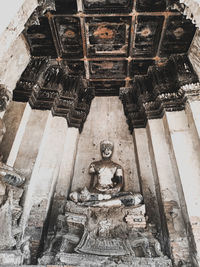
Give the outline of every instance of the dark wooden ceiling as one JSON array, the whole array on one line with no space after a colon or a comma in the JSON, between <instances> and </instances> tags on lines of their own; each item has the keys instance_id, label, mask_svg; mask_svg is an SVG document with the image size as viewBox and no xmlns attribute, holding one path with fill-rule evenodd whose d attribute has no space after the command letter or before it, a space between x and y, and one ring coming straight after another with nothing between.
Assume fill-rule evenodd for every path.
<instances>
[{"instance_id":1,"label":"dark wooden ceiling","mask_svg":"<svg viewBox=\"0 0 200 267\"><path fill-rule=\"evenodd\" d=\"M74 76L81 75L89 81L90 86L95 88L95 95L119 95L119 87L129 86L132 82L135 75L142 75L147 73L148 67L155 64L159 65L166 61L171 54L187 53L195 31L194 25L176 10L172 9L174 0L55 0L56 11L52 11L48 12L39 18L40 25L34 25L26 28L25 34L30 45L32 56L48 56L52 58L56 58L59 63L67 66L70 75Z\"/></svg>"}]
</instances>

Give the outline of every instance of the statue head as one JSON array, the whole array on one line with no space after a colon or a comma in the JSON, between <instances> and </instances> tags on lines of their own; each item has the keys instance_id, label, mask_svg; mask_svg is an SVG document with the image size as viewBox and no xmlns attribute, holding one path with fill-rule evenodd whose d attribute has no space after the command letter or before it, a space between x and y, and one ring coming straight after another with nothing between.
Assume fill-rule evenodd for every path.
<instances>
[{"instance_id":1,"label":"statue head","mask_svg":"<svg viewBox=\"0 0 200 267\"><path fill-rule=\"evenodd\" d=\"M110 159L112 157L114 146L113 142L106 140L102 141L100 144L100 148L101 154L103 159Z\"/></svg>"}]
</instances>

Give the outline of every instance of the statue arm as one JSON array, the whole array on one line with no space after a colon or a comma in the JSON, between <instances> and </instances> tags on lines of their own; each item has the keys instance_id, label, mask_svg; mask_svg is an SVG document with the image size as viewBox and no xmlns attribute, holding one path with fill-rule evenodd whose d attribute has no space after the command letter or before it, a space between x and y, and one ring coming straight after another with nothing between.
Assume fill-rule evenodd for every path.
<instances>
[{"instance_id":1,"label":"statue arm","mask_svg":"<svg viewBox=\"0 0 200 267\"><path fill-rule=\"evenodd\" d=\"M95 168L95 164L93 163L91 163L89 167L89 173L91 176L90 185L89 189L90 188L91 191L94 187L95 181L95 175L96 171Z\"/></svg>"},{"instance_id":2,"label":"statue arm","mask_svg":"<svg viewBox=\"0 0 200 267\"><path fill-rule=\"evenodd\" d=\"M115 173L115 175L112 180L113 182L113 190L114 188L116 192L122 191L121 190L123 187L123 169L120 167L118 167Z\"/></svg>"}]
</instances>

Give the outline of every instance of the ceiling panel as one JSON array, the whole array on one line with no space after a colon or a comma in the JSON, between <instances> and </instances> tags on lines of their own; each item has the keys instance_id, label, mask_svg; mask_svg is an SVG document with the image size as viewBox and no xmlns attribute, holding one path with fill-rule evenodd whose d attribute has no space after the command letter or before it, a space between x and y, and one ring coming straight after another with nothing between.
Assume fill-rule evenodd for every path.
<instances>
[{"instance_id":1,"label":"ceiling panel","mask_svg":"<svg viewBox=\"0 0 200 267\"><path fill-rule=\"evenodd\" d=\"M73 14L77 13L77 1L73 0L55 0L56 14Z\"/></svg>"},{"instance_id":2,"label":"ceiling panel","mask_svg":"<svg viewBox=\"0 0 200 267\"><path fill-rule=\"evenodd\" d=\"M27 33L28 41L30 45L33 57L34 56L49 56L56 57L57 53L54 45L52 33L50 27L48 20L48 18L44 17L40 17L39 21L40 25L34 25L28 28Z\"/></svg>"},{"instance_id":3,"label":"ceiling panel","mask_svg":"<svg viewBox=\"0 0 200 267\"><path fill-rule=\"evenodd\" d=\"M62 60L62 62L60 64L63 66L61 67L66 67L67 72L71 75L73 76L82 75L80 76L85 76L85 71L84 62L82 61L78 61Z\"/></svg>"},{"instance_id":4,"label":"ceiling panel","mask_svg":"<svg viewBox=\"0 0 200 267\"><path fill-rule=\"evenodd\" d=\"M131 0L83 0L84 11L87 13L111 13L115 12L120 13L127 13L131 12L133 4L133 1Z\"/></svg>"},{"instance_id":5,"label":"ceiling panel","mask_svg":"<svg viewBox=\"0 0 200 267\"><path fill-rule=\"evenodd\" d=\"M171 54L182 53L186 53L188 50L195 32L195 27L191 22L190 20L186 20L185 17L181 16L169 16L167 20L166 27L164 35L161 46L160 55L161 56L167 56Z\"/></svg>"},{"instance_id":6,"label":"ceiling panel","mask_svg":"<svg viewBox=\"0 0 200 267\"><path fill-rule=\"evenodd\" d=\"M118 96L119 94L119 88L125 86L125 81L118 81L114 80L116 81L91 81L90 84L91 87L95 88L95 95L98 96Z\"/></svg>"},{"instance_id":7,"label":"ceiling panel","mask_svg":"<svg viewBox=\"0 0 200 267\"><path fill-rule=\"evenodd\" d=\"M128 56L128 52L129 44L130 33L131 17L102 17L98 18L92 17L88 17L90 18L86 18L86 33L87 55L90 57L118 56Z\"/></svg>"},{"instance_id":8,"label":"ceiling panel","mask_svg":"<svg viewBox=\"0 0 200 267\"><path fill-rule=\"evenodd\" d=\"M97 78L116 79L121 79L126 77L127 73L127 61L123 60L125 61L91 61L89 62L90 74L90 78Z\"/></svg>"},{"instance_id":9,"label":"ceiling panel","mask_svg":"<svg viewBox=\"0 0 200 267\"><path fill-rule=\"evenodd\" d=\"M79 58L83 56L82 41L80 25L80 19L76 17L60 16L56 16L54 19L58 41L58 45L60 49L61 55L62 57L75 58Z\"/></svg>"},{"instance_id":10,"label":"ceiling panel","mask_svg":"<svg viewBox=\"0 0 200 267\"><path fill-rule=\"evenodd\" d=\"M135 41L133 49L133 56L138 57L154 57L156 56L159 43L162 29L163 26L164 16L140 16L140 14L137 18L137 22L135 34Z\"/></svg>"},{"instance_id":11,"label":"ceiling panel","mask_svg":"<svg viewBox=\"0 0 200 267\"><path fill-rule=\"evenodd\" d=\"M148 68L154 64L154 60L132 60L130 66L130 77L132 78L136 75L143 75L147 73Z\"/></svg>"},{"instance_id":12,"label":"ceiling panel","mask_svg":"<svg viewBox=\"0 0 200 267\"><path fill-rule=\"evenodd\" d=\"M161 11L165 11L166 7L166 1L168 0L137 0L136 9L139 12L150 12Z\"/></svg>"}]
</instances>

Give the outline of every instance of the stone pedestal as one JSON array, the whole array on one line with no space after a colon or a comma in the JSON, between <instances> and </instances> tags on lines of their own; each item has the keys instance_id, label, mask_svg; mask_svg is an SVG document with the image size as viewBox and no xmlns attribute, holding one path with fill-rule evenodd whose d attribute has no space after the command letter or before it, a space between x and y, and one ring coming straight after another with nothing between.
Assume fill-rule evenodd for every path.
<instances>
[{"instance_id":1,"label":"stone pedestal","mask_svg":"<svg viewBox=\"0 0 200 267\"><path fill-rule=\"evenodd\" d=\"M41 259L39 259L39 264L62 264L84 266L108 266L116 266L115 263L126 263L121 266L171 266L171 261L164 257L161 251L159 243L155 236L154 229L152 229L146 224L145 215L145 205L113 207L87 207L76 204L71 201L67 201L65 208L65 213L58 216L55 233L49 240L48 248Z\"/></svg>"},{"instance_id":2,"label":"stone pedestal","mask_svg":"<svg viewBox=\"0 0 200 267\"><path fill-rule=\"evenodd\" d=\"M172 266L171 261L171 260L159 258L144 258L126 257L122 257L120 260L119 257L111 258L111 257L88 255L72 254L64 253L60 253L57 257L59 258L60 262L64 265L69 265L83 267L89 266L92 267L100 267L104 266L111 267L117 266L124 267L130 266L131 267L136 267L140 266L143 267L147 266L152 267L168 267Z\"/></svg>"}]
</instances>

